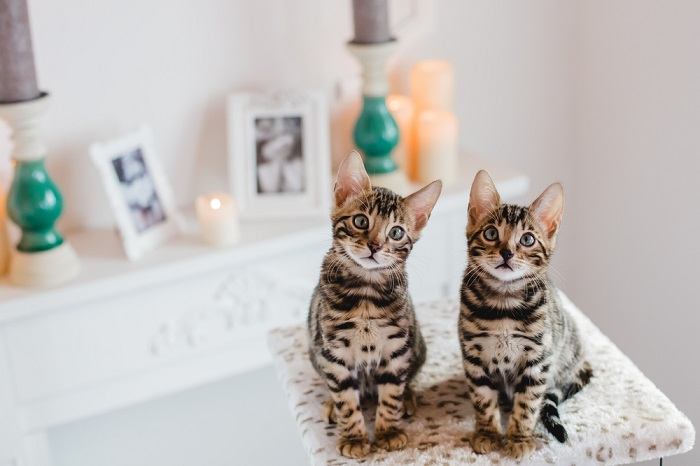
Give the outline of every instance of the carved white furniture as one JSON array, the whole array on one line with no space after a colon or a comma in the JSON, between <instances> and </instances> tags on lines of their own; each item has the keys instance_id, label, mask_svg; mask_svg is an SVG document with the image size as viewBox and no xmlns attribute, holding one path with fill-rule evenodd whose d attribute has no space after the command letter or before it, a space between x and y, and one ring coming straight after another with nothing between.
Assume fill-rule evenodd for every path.
<instances>
[{"instance_id":1,"label":"carved white furniture","mask_svg":"<svg viewBox=\"0 0 700 466\"><path fill-rule=\"evenodd\" d=\"M90 231L69 236L84 265L77 279L62 286L38 291L12 287L5 282L0 283L0 466L47 466L52 463L45 432L48 428L228 377L271 362L265 337L269 328L301 322L305 317L308 299L317 278L320 261L330 242L330 227L327 219L259 222L243 225L241 244L225 250L209 249L193 237L178 238L134 264L125 259L117 236L111 231ZM455 294L465 259L464 230L466 219L467 187L477 169L488 168L505 199L521 196L528 189L528 178L469 159L460 177L464 183L443 194L421 241L409 261L409 276L416 301L424 301Z\"/></svg>"}]
</instances>

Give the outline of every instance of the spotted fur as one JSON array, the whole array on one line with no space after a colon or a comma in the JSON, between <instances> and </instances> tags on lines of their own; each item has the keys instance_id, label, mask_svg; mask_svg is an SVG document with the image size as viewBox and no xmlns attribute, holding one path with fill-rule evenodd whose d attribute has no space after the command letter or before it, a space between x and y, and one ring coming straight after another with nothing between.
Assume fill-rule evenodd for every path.
<instances>
[{"instance_id":1,"label":"spotted fur","mask_svg":"<svg viewBox=\"0 0 700 466\"><path fill-rule=\"evenodd\" d=\"M533 432L538 419L558 441L565 442L568 434L559 417L558 404L578 392L592 377L591 367L585 360L577 328L570 315L562 308L555 289L546 273L555 244L563 207L563 192L559 184L551 185L529 208L501 203L496 188L487 173L482 171L476 176L470 197L467 233L468 249L468 263L461 286L461 307L458 326L468 391L476 413L476 427L472 442L476 452L485 453L503 446L507 455L520 459L535 449ZM501 411L509 413L504 440L501 433Z\"/></svg>"},{"instance_id":2,"label":"spotted fur","mask_svg":"<svg viewBox=\"0 0 700 466\"><path fill-rule=\"evenodd\" d=\"M416 408L408 385L425 361L426 349L408 291L405 263L420 234L440 191L440 185L430 185L406 199L384 188L371 187L360 158L352 154L341 166L335 188L336 204L331 216L333 228L333 243L323 262L318 285L312 298L308 319L311 363L326 382L332 398L326 405L326 416L329 421L338 423L341 431L338 449L343 456L359 458L369 453L370 445L362 409L368 400L377 400L375 440L379 447L389 450L404 448L407 438L400 425L401 417ZM402 228L404 234L399 238L390 236L394 227ZM361 215L367 220L367 225L357 219Z\"/></svg>"}]
</instances>

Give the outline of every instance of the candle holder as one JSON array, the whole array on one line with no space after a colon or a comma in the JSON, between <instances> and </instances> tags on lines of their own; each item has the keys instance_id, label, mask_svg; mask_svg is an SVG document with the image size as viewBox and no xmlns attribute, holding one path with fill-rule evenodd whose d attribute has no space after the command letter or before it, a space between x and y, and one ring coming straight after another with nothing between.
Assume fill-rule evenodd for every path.
<instances>
[{"instance_id":1,"label":"candle holder","mask_svg":"<svg viewBox=\"0 0 700 466\"><path fill-rule=\"evenodd\" d=\"M386 187L400 194L406 194L409 188L409 184L406 174L401 171L392 156L392 152L397 145L400 137L398 126L388 109L386 103L386 97L388 93L388 81L386 73L386 65L389 58L396 50L397 43L394 39L388 42L373 44L348 43L348 49L358 60L362 68L363 88L363 107L354 128L353 135L356 147L360 149L364 156L365 167L370 177L372 185Z\"/></svg>"},{"instance_id":2,"label":"candle holder","mask_svg":"<svg viewBox=\"0 0 700 466\"><path fill-rule=\"evenodd\" d=\"M79 271L79 262L73 249L53 226L61 214L63 204L62 196L45 169L46 148L39 138L39 122L48 107L49 97L48 93L42 93L38 98L26 101L11 103L0 103L0 118L4 119L11 126L14 145L12 157L15 162L14 177L8 194L7 207L9 217L21 230L21 237L12 254L9 272L10 279L14 284L32 286L45 286L58 284L73 278Z\"/></svg>"}]
</instances>

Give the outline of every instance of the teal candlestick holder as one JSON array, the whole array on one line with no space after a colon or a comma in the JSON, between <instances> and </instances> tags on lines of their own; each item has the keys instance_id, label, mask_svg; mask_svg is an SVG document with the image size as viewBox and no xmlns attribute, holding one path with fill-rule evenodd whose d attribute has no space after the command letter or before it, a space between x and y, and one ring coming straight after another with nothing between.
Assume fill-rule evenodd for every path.
<instances>
[{"instance_id":1,"label":"teal candlestick holder","mask_svg":"<svg viewBox=\"0 0 700 466\"><path fill-rule=\"evenodd\" d=\"M25 161L17 163L15 170L14 179L8 195L8 214L12 221L20 227L22 235L17 246L18 251L30 253L45 251L61 245L64 241L62 237L53 226L61 214L62 206L62 196L46 171L43 159L33 161Z\"/></svg>"},{"instance_id":2,"label":"teal candlestick holder","mask_svg":"<svg viewBox=\"0 0 700 466\"><path fill-rule=\"evenodd\" d=\"M14 177L8 194L7 209L9 217L21 229L21 237L11 256L9 274L12 282L19 285L38 286L55 285L73 278L79 270L79 263L75 252L55 228L55 223L60 216L63 205L62 195L45 169L46 148L39 138L39 122L48 107L49 95L43 92L37 99L13 103L0 103L0 117L8 122L12 130L12 137L14 144L12 155L15 165Z\"/></svg>"},{"instance_id":3,"label":"teal candlestick holder","mask_svg":"<svg viewBox=\"0 0 700 466\"><path fill-rule=\"evenodd\" d=\"M401 171L393 158L392 154L399 141L400 136L398 126L389 111L386 104L386 97L388 93L388 81L386 73L386 65L389 58L396 50L397 42L393 40L388 42L373 44L360 44L352 42L348 43L348 49L358 60L362 66L363 89L363 104L362 109L354 128L353 135L356 147L362 152L366 169L374 186L381 186L391 189L400 194L406 194L409 187L407 176Z\"/></svg>"}]
</instances>

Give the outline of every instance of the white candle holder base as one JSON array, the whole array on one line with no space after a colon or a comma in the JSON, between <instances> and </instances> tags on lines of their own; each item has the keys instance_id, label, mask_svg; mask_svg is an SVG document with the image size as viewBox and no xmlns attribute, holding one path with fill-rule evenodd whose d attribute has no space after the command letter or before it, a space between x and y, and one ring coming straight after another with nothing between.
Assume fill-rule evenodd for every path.
<instances>
[{"instance_id":1,"label":"white candle holder base","mask_svg":"<svg viewBox=\"0 0 700 466\"><path fill-rule=\"evenodd\" d=\"M72 279L79 273L80 267L76 253L69 243L65 242L59 246L46 251L26 253L15 250L11 254L9 279L14 285L41 287L53 286L63 283Z\"/></svg>"}]
</instances>

